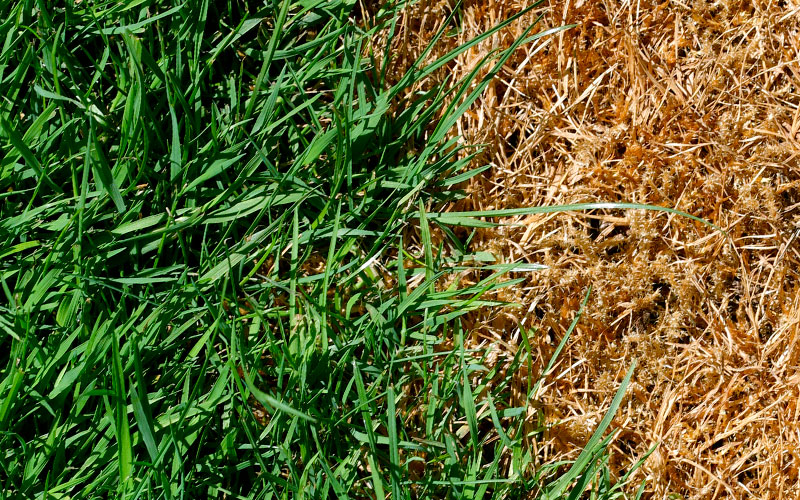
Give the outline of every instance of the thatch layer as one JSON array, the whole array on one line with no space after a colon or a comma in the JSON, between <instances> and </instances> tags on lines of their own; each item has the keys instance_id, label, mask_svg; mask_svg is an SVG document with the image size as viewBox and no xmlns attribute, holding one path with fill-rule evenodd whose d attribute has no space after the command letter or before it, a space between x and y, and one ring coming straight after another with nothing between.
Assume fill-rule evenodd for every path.
<instances>
[{"instance_id":1,"label":"thatch layer","mask_svg":"<svg viewBox=\"0 0 800 500\"><path fill-rule=\"evenodd\" d=\"M575 457L603 414L632 359L640 360L634 382L614 424L623 430L613 444L612 466L622 472L656 443L661 443L638 474L648 479L651 498L785 498L800 498L800 181L800 5L795 1L566 1L532 13L432 76L464 76L490 49L506 47L541 13L541 29L574 23L578 26L521 48L457 127L470 142L488 144L478 161L494 166L465 187L469 195L449 210L477 210L600 201L638 202L671 207L705 218L727 230L729 238L689 219L642 211L602 211L518 218L519 226L478 230L471 249L489 251L506 261L525 261L550 265L550 270L529 275L524 284L502 292L499 297L522 304L523 308L485 311L470 317L473 345L492 346L502 364L521 348L520 325L527 329L544 365L590 285L593 290L588 308L540 398L548 421L554 424L546 443L540 443L541 460ZM409 10L398 28L392 67L399 72L409 65L452 8L449 1L422 0ZM526 6L515 0L466 0L454 24L454 35L444 40L432 57L482 32ZM519 375L521 399L527 372Z\"/></svg>"}]
</instances>

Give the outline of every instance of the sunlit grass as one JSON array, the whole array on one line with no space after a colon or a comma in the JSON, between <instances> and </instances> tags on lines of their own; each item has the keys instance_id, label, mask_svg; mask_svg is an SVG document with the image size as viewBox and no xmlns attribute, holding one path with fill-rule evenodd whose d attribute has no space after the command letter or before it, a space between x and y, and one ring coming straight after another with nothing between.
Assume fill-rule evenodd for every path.
<instances>
[{"instance_id":1,"label":"sunlit grass","mask_svg":"<svg viewBox=\"0 0 800 500\"><path fill-rule=\"evenodd\" d=\"M454 125L520 44L537 41L533 25L507 50L488 55L467 79L435 85L415 101L399 101L405 91L479 41L474 41L426 65L427 54L394 86L365 50L377 31L387 29L404 5L386 6L373 28L354 23L351 1L313 1L256 6L230 2L71 2L55 5L30 2L7 4L2 29L2 162L0 166L0 269L4 299L0 313L4 367L0 389L0 478L4 493L27 498L145 497L150 498L498 498L537 493L556 499L596 481L602 499L621 493L602 473L608 417L573 467L541 467L527 444L545 429L523 433L528 408L509 407L509 381L484 364L486 353L465 350L459 317L478 307L502 307L483 295L516 280L498 281L509 272L536 272L537 266L494 263L484 255L471 255L446 227L478 225L478 218L506 213L428 214L438 200L458 198L457 184L480 172L451 134ZM473 286L442 291L435 286L444 275L467 266L487 267L491 275ZM421 255L410 255L400 235L408 225L418 225L425 246ZM455 250L446 257L431 242L429 224L445 229ZM609 411L613 415L630 377L630 371ZM526 363L532 352L521 349L512 364ZM420 286L405 286L419 273L425 274ZM407 420L411 404L422 409L415 419ZM508 19L480 39L508 25ZM419 153L406 154L412 142Z\"/></svg>"}]
</instances>

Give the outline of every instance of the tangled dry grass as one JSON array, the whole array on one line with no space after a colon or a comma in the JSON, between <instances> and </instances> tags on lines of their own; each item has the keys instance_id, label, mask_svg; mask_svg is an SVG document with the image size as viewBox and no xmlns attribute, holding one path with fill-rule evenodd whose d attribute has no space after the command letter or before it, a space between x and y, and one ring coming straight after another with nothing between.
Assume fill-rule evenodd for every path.
<instances>
[{"instance_id":1,"label":"tangled dry grass","mask_svg":"<svg viewBox=\"0 0 800 500\"><path fill-rule=\"evenodd\" d=\"M548 422L555 424L538 452L543 459L574 458L605 411L621 377L634 358L640 360L635 381L615 423L622 430L613 444L612 466L622 472L655 444L660 444L639 472L639 479L647 477L649 498L800 498L800 70L800 4L795 0L738 1L567 0L548 4L472 50L434 77L464 76L489 49L506 47L541 13L541 29L574 23L578 25L518 51L483 97L461 121L458 129L469 141L488 145L478 161L494 167L465 186L469 196L450 209L477 210L598 201L638 202L671 207L700 216L726 229L730 238L687 219L639 211L531 216L515 220L521 225L479 230L472 242L472 250L488 250L503 259L547 264L550 270L530 275L524 284L504 291L501 298L522 304L523 308L481 312L471 318L472 344L494 347L502 364L521 348L521 324L539 353L542 368L590 285L594 289L587 310L540 397ZM420 0L398 27L393 64L401 69L420 53L453 7L450 0ZM432 57L482 32L526 6L518 0L467 0L460 8L454 38L441 44Z\"/></svg>"}]
</instances>

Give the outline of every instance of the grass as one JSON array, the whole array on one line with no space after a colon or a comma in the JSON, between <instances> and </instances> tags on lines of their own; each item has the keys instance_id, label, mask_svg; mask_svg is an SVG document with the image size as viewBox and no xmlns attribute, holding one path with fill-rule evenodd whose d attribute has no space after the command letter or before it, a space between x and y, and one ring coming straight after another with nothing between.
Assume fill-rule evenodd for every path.
<instances>
[{"instance_id":1,"label":"grass","mask_svg":"<svg viewBox=\"0 0 800 500\"><path fill-rule=\"evenodd\" d=\"M555 424L538 448L550 460L574 460L613 398L624 366L635 356L638 368L615 423L621 434L609 445L611 475L620 476L656 443L660 445L635 476L648 479L644 498L722 499L727 498L800 498L800 439L795 395L800 354L800 110L800 88L797 84L800 22L797 2L676 2L603 0L592 2L548 2L538 29L577 24L535 44L522 46L457 126L468 142L485 144L475 163L494 166L465 183L466 198L435 212L504 210L517 225L476 228L470 251L489 251L508 262L521 260L549 266L547 271L525 274L526 281L500 290L496 296L524 307L479 309L467 317L470 348L497 341L500 363L507 363L524 341L519 331L539 331L527 337L533 351L545 354L533 363L538 375L589 285L593 296L540 399L547 422ZM618 201L654 204L684 210L726 229L729 239L684 217L604 208L583 214L530 214L536 206ZM393 47L396 54L414 53L441 24L448 0L426 2L398 24L400 37ZM459 19L461 30L453 43L464 42L517 10L516 1L466 2ZM483 45L498 50L509 46L534 14ZM451 74L455 79L468 73L481 50L458 57ZM514 384L524 387L528 375L523 364Z\"/></svg>"},{"instance_id":2,"label":"grass","mask_svg":"<svg viewBox=\"0 0 800 500\"><path fill-rule=\"evenodd\" d=\"M2 160L0 164L0 274L4 299L0 311L3 372L0 379L0 486L4 496L18 498L507 498L511 497L578 498L591 486L593 498L616 498L627 478L612 480L604 463L611 418L622 400L632 367L586 449L573 464L542 464L532 444L547 431L533 407L508 405L514 369L531 363L532 349L520 349L507 370L487 362L489 349L466 349L461 317L479 308L505 306L486 293L513 285L541 267L469 251L471 237L458 237L451 227L484 226L507 212L441 213L442 202L463 197L458 185L485 170L471 164L475 151L453 136L453 127L519 47L558 30L537 33L532 25L509 48L487 54L467 77L442 81L420 91L410 89L516 19L521 13L436 60L424 53L396 84L386 81L387 48L370 44L379 32L392 34L404 4L386 5L369 18L353 2L338 0L271 3L193 2L174 6L160 1L101 2L83 1L53 5L34 1L4 2L0 60ZM443 279L472 268L485 274L478 283L441 286ZM424 250L412 253L404 241L417 230ZM433 242L431 231L446 234L448 251ZM448 28L438 32L430 46L451 35ZM541 387L530 377L528 399ZM598 208L575 205L557 210Z\"/></svg>"}]
</instances>

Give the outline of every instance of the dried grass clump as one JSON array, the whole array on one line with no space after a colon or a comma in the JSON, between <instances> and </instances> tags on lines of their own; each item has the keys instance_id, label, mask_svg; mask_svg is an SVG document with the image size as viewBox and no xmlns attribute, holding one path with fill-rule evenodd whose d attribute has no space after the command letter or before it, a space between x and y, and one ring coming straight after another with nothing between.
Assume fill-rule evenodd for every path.
<instances>
[{"instance_id":1,"label":"dried grass clump","mask_svg":"<svg viewBox=\"0 0 800 500\"><path fill-rule=\"evenodd\" d=\"M542 459L574 458L601 417L632 358L640 361L631 390L615 424L623 431L613 444L612 465L622 472L656 443L661 443L638 474L649 479L649 497L716 498L800 498L800 168L800 4L796 1L636 1L556 1L543 10L542 29L572 23L579 26L519 51L458 126L469 142L489 144L478 161L495 166L465 187L470 195L451 209L476 210L598 201L638 202L673 207L708 219L730 232L730 240L691 220L641 211L613 211L524 217L519 226L480 230L472 242L472 250L489 250L502 258L547 264L551 270L530 275L524 285L504 291L501 298L521 303L524 308L482 312L471 317L472 343L500 347L508 360L521 345L519 324L538 332L531 340L545 364L590 284L594 290L587 310L540 398L549 422L556 424L540 451ZM449 1L422 0L406 13L395 44L393 65L400 71L418 54L451 7ZM478 34L525 6L517 1L466 0L462 8L458 35L440 47L433 57ZM489 49L506 47L534 18L533 14L469 52L444 70L457 78L466 74ZM525 373L520 372L520 397L524 397Z\"/></svg>"}]
</instances>

